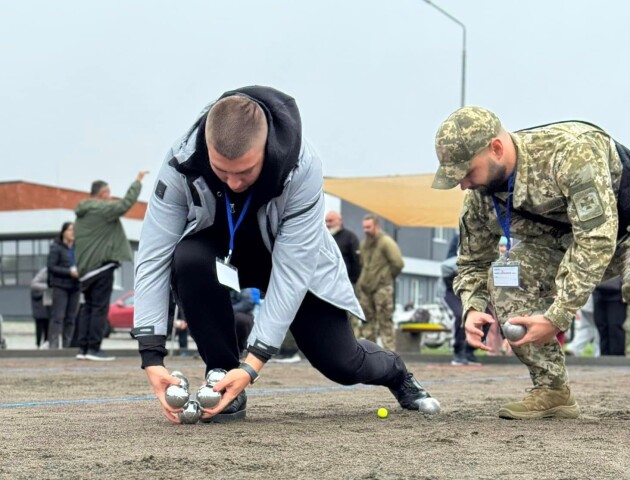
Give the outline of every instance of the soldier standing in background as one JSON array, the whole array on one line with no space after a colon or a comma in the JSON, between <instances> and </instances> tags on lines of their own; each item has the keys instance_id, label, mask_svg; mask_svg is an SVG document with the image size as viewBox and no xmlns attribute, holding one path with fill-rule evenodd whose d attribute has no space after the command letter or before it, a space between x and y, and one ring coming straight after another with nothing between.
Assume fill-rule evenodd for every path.
<instances>
[{"instance_id":1,"label":"soldier standing in background","mask_svg":"<svg viewBox=\"0 0 630 480\"><path fill-rule=\"evenodd\" d=\"M520 340L512 343L514 354L528 367L534 387L522 401L509 403L500 408L499 417L523 419L550 417L573 418L579 416L579 408L569 388L563 351L555 336L569 328L575 314L601 279L619 274L627 247L627 199L620 195L629 179L628 173L621 165L628 151L600 128L583 122L564 122L537 127L513 133L505 131L495 113L479 107L465 107L450 115L436 134L436 150L440 164L432 188L449 189L458 186L467 191L460 219L460 252L455 290L461 296L468 342L475 347L490 350L481 342L483 324L495 322L484 310L491 301L501 326L510 318L511 323L525 325L528 333ZM496 246L501 234L508 239L506 254L496 262ZM511 235L522 240L511 249Z\"/></svg>"},{"instance_id":2,"label":"soldier standing in background","mask_svg":"<svg viewBox=\"0 0 630 480\"><path fill-rule=\"evenodd\" d=\"M360 303L366 317L366 322L362 327L362 333L365 338L374 342L380 337L384 348L391 351L395 350L393 327L394 296L394 280L402 271L404 264L400 250L396 242L389 235L381 231L380 219L372 214L367 214L363 221L363 229L366 236L360 245L361 272L357 284L357 292Z\"/></svg>"}]
</instances>

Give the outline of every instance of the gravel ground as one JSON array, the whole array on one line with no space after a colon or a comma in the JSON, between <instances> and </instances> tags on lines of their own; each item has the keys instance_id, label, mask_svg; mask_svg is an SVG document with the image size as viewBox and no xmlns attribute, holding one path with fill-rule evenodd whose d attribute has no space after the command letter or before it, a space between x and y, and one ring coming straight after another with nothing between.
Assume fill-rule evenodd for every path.
<instances>
[{"instance_id":1,"label":"gravel ground","mask_svg":"<svg viewBox=\"0 0 630 480\"><path fill-rule=\"evenodd\" d=\"M276 479L291 478L308 479L630 479L630 401L630 367L571 366L572 387L584 412L577 420L508 421L496 417L500 404L522 397L530 383L525 368L519 365L489 365L481 367L453 367L446 365L412 363L408 365L430 392L442 402L443 413L432 418L401 410L387 389L374 387L342 388L328 381L305 362L293 365L268 364L256 386L250 387L247 420L227 425L171 425L163 416L136 358L123 358L108 364L83 363L69 358L0 359L0 479L178 478L189 477ZM193 385L202 381L204 368L198 360L173 358L167 367L184 371ZM377 408L386 407L390 413L386 419L377 418Z\"/></svg>"}]
</instances>

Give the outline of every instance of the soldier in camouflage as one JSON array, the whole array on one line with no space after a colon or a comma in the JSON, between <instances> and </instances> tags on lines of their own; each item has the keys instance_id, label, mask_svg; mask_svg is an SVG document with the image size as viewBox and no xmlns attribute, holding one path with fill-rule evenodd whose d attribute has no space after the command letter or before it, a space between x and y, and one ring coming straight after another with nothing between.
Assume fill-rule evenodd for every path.
<instances>
[{"instance_id":1,"label":"soldier in camouflage","mask_svg":"<svg viewBox=\"0 0 630 480\"><path fill-rule=\"evenodd\" d=\"M376 343L379 337L384 348L391 351L395 350L393 317L394 305L394 280L401 272L404 266L401 252L396 242L388 235L381 230L379 217L368 213L363 219L363 229L366 236L359 246L361 271L356 287L358 298L366 318L366 323L361 326L361 333L367 339Z\"/></svg>"},{"instance_id":2,"label":"soldier in camouflage","mask_svg":"<svg viewBox=\"0 0 630 480\"><path fill-rule=\"evenodd\" d=\"M498 321L502 326L509 318L511 323L525 325L528 333L520 340L512 343L513 352L528 367L534 387L522 401L509 403L500 408L499 417L524 419L550 417L576 418L579 414L579 408L569 388L563 351L555 336L569 328L577 310L583 306L594 287L604 278L619 275L628 245L626 240L618 242L617 194L622 172L622 165L614 141L607 133L593 125L577 122L562 122L512 133L506 131L495 114L481 107L465 107L456 111L443 122L436 135L436 151L440 163L432 187L439 189L450 189L458 186L467 191L460 219L460 251L455 290L462 299L467 340L471 346L489 350L482 342L484 324L495 323L493 317L485 313L488 303L492 304ZM497 262L496 249L501 234L521 241Z\"/></svg>"}]
</instances>

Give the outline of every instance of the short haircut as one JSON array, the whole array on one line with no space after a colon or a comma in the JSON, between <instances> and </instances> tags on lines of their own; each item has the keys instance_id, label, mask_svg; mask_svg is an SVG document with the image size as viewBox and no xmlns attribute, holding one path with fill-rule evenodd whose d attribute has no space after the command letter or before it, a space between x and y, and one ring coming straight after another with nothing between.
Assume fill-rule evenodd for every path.
<instances>
[{"instance_id":1,"label":"short haircut","mask_svg":"<svg viewBox=\"0 0 630 480\"><path fill-rule=\"evenodd\" d=\"M375 225L380 225L380 218L376 215L372 213L369 213L365 215L363 219L364 221L368 220L372 220Z\"/></svg>"},{"instance_id":2,"label":"short haircut","mask_svg":"<svg viewBox=\"0 0 630 480\"><path fill-rule=\"evenodd\" d=\"M212 146L218 153L230 160L241 157L259 141L262 134L266 132L267 123L265 115L261 107L254 101L247 97L239 95L234 95L222 99L212 106L207 116L205 131L207 144Z\"/></svg>"},{"instance_id":3,"label":"short haircut","mask_svg":"<svg viewBox=\"0 0 630 480\"><path fill-rule=\"evenodd\" d=\"M107 182L101 180L97 180L92 183L90 192L92 196L97 196L103 188L108 186Z\"/></svg>"}]
</instances>

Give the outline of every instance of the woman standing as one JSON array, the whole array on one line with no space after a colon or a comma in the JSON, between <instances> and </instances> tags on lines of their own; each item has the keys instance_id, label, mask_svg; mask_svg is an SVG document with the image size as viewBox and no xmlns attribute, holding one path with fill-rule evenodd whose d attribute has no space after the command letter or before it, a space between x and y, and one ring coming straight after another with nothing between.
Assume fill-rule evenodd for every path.
<instances>
[{"instance_id":1,"label":"woman standing","mask_svg":"<svg viewBox=\"0 0 630 480\"><path fill-rule=\"evenodd\" d=\"M73 335L78 308L80 292L79 286L78 273L74 256L74 224L66 221L62 226L60 236L51 245L48 257L48 281L53 290L53 299L52 312L49 330L49 343L51 349L70 347Z\"/></svg>"}]
</instances>

